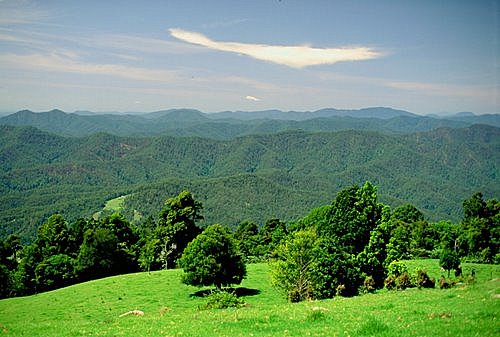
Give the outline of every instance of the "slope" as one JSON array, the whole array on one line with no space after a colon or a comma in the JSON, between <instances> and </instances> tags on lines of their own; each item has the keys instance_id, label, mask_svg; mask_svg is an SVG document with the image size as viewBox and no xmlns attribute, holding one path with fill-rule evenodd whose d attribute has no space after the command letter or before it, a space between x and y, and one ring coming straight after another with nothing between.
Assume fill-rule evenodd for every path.
<instances>
[{"instance_id":1,"label":"slope","mask_svg":"<svg viewBox=\"0 0 500 337\"><path fill-rule=\"evenodd\" d=\"M189 336L273 336L277 335L296 336L400 336L404 335L467 336L471 335L492 336L498 335L498 289L500 272L497 266L487 265L463 264L465 274L475 269L478 280L475 285L465 285L452 289L408 289L404 291L383 291L357 297L288 304L270 284L269 267L264 264L248 265L248 277L241 285L240 292L248 295L243 298L248 305L239 309L213 310L199 310L198 306L204 303L204 299L193 295L198 289L180 284L180 270L174 270L124 275L98 280L28 297L0 300L0 331L9 336ZM412 270L418 266L427 270L432 277L439 277L440 271L436 260L407 261ZM140 310L144 312L143 316L119 316L131 310Z\"/></svg>"}]
</instances>

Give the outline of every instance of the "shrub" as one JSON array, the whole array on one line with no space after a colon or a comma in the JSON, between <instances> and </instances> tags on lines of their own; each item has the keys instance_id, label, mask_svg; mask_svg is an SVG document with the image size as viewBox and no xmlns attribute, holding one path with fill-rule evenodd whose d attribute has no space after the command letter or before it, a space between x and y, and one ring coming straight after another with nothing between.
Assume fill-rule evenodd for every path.
<instances>
[{"instance_id":1,"label":"shrub","mask_svg":"<svg viewBox=\"0 0 500 337\"><path fill-rule=\"evenodd\" d=\"M244 305L244 301L239 298L233 293L221 290L217 290L212 292L206 296L207 302L203 305L200 306L200 309L224 309L232 307L240 307Z\"/></svg>"},{"instance_id":2,"label":"shrub","mask_svg":"<svg viewBox=\"0 0 500 337\"><path fill-rule=\"evenodd\" d=\"M376 284L374 278L371 276L367 276L364 281L363 284L362 292L365 293L373 293L376 289Z\"/></svg>"},{"instance_id":3,"label":"shrub","mask_svg":"<svg viewBox=\"0 0 500 337\"><path fill-rule=\"evenodd\" d=\"M336 296L344 296L348 295L346 293L346 286L342 284L339 284L336 289Z\"/></svg>"},{"instance_id":4,"label":"shrub","mask_svg":"<svg viewBox=\"0 0 500 337\"><path fill-rule=\"evenodd\" d=\"M401 290L403 290L409 288L413 286L410 274L408 272L404 272L396 278L396 287Z\"/></svg>"},{"instance_id":5,"label":"shrub","mask_svg":"<svg viewBox=\"0 0 500 337\"><path fill-rule=\"evenodd\" d=\"M407 274L408 270L408 269L405 263L401 261L392 261L387 268L388 275L391 276L391 275L396 277L396 278L406 272Z\"/></svg>"},{"instance_id":6,"label":"shrub","mask_svg":"<svg viewBox=\"0 0 500 337\"><path fill-rule=\"evenodd\" d=\"M451 288L455 285L455 281L449 278L446 278L443 276L442 275L438 282L440 290L441 289L447 289Z\"/></svg>"},{"instance_id":7,"label":"shrub","mask_svg":"<svg viewBox=\"0 0 500 337\"><path fill-rule=\"evenodd\" d=\"M389 275L385 280L385 286L388 290L392 290L396 288L396 277L393 275Z\"/></svg>"},{"instance_id":8,"label":"shrub","mask_svg":"<svg viewBox=\"0 0 500 337\"><path fill-rule=\"evenodd\" d=\"M417 269L416 272L415 279L415 283L418 288L434 288L435 286L435 279L430 277L429 276L426 271L421 269Z\"/></svg>"}]
</instances>

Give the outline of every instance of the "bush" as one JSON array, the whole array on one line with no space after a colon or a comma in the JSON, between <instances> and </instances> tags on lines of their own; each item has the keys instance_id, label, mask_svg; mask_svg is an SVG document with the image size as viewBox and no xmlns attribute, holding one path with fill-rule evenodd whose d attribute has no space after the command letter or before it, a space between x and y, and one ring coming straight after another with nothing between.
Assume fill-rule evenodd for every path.
<instances>
[{"instance_id":1,"label":"bush","mask_svg":"<svg viewBox=\"0 0 500 337\"><path fill-rule=\"evenodd\" d=\"M389 275L385 280L385 285L386 289L391 290L395 289L396 287L396 277L393 275Z\"/></svg>"},{"instance_id":2,"label":"bush","mask_svg":"<svg viewBox=\"0 0 500 337\"><path fill-rule=\"evenodd\" d=\"M406 272L407 274L408 270L408 269L405 263L401 261L392 261L387 268L388 275L391 276L391 275L397 278L399 276Z\"/></svg>"},{"instance_id":3,"label":"bush","mask_svg":"<svg viewBox=\"0 0 500 337\"><path fill-rule=\"evenodd\" d=\"M441 289L447 289L451 288L455 285L455 281L452 280L452 279L441 276L441 277L438 282L440 290Z\"/></svg>"},{"instance_id":4,"label":"bush","mask_svg":"<svg viewBox=\"0 0 500 337\"><path fill-rule=\"evenodd\" d=\"M426 271L421 269L417 269L416 272L415 279L415 283L416 285L419 289L424 288L434 288L435 286L435 279L430 277L429 276Z\"/></svg>"},{"instance_id":5,"label":"bush","mask_svg":"<svg viewBox=\"0 0 500 337\"><path fill-rule=\"evenodd\" d=\"M373 293L376 289L376 284L374 278L371 276L367 276L364 281L363 283L362 292L365 293Z\"/></svg>"},{"instance_id":6,"label":"bush","mask_svg":"<svg viewBox=\"0 0 500 337\"><path fill-rule=\"evenodd\" d=\"M396 278L396 287L401 290L402 290L413 287L413 285L410 274L408 272L404 272Z\"/></svg>"},{"instance_id":7,"label":"bush","mask_svg":"<svg viewBox=\"0 0 500 337\"><path fill-rule=\"evenodd\" d=\"M212 292L206 296L207 302L203 305L200 306L200 309L224 309L232 307L240 307L244 305L244 301L239 298L233 293L221 290L217 290Z\"/></svg>"}]
</instances>

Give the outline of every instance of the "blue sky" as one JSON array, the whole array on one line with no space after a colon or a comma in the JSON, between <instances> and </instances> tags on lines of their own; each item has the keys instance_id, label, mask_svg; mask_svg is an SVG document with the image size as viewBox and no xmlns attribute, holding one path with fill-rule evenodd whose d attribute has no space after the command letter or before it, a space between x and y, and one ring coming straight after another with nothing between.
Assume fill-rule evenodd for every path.
<instances>
[{"instance_id":1,"label":"blue sky","mask_svg":"<svg viewBox=\"0 0 500 337\"><path fill-rule=\"evenodd\" d=\"M258 110L273 109L306 111L329 107L353 109L372 106L388 106L419 113L472 111L478 113L500 112L499 61L500 4L496 1L425 1L304 1L292 0L212 1L58 1L0 0L0 111L16 111L22 109L44 111L52 109L132 112L187 107L209 112L229 110Z\"/></svg>"}]
</instances>

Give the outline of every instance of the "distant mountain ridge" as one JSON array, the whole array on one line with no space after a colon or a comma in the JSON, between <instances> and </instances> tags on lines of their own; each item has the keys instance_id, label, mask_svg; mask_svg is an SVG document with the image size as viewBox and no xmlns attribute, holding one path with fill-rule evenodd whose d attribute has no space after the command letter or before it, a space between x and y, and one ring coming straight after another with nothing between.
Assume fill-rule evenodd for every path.
<instances>
[{"instance_id":1,"label":"distant mountain ridge","mask_svg":"<svg viewBox=\"0 0 500 337\"><path fill-rule=\"evenodd\" d=\"M284 111L276 110L254 111L229 111L213 113L204 113L194 109L174 109L145 113L116 114L112 113L104 114L85 111L69 113L56 109L50 111L36 113L25 109L0 118L0 125L33 126L41 130L63 135L82 136L103 132L121 136L144 136L155 135L194 136L217 139L227 139L252 134L263 134L288 130L325 131L333 131L355 129L399 133L408 133L420 131L427 131L442 127L461 128L477 124L482 124L500 127L500 114L478 115L463 113L451 116L421 116L403 110L381 107L375 107L355 110L344 110L328 108L310 112L306 111Z\"/></svg>"}]
</instances>

